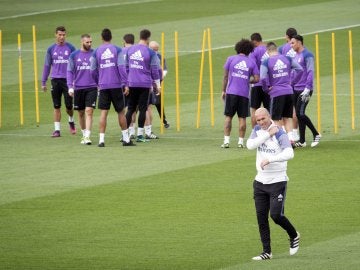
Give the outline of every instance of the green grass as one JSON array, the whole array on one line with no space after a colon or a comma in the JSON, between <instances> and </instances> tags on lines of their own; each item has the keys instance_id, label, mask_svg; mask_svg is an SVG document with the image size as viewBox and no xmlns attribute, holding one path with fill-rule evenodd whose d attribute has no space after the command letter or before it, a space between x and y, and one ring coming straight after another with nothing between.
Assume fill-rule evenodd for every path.
<instances>
[{"instance_id":1,"label":"green grass","mask_svg":"<svg viewBox=\"0 0 360 270\"><path fill-rule=\"evenodd\" d=\"M352 27L355 83L355 130L351 130L348 49L348 29L331 30L320 33L321 131L324 136L318 148L296 149L295 157L288 165L289 181L286 214L302 234L301 249L295 257L288 256L288 242L286 234L277 226L271 223L274 260L260 263L251 262L250 258L261 251L252 196L252 183L255 172L255 152L235 148L237 126L235 120L230 149L221 149L223 120L220 93L224 62L227 56L234 53L233 46L238 39L259 31L265 39L283 43L284 30L289 26L294 26L302 33L320 32L321 30L358 24L359 3L355 1L304 1L270 2L258 0L244 3L233 1L157 1L140 4L120 5L129 1L63 1L61 8L56 1L4 1L0 13L0 27L3 37L2 126L0 130L0 269L280 269L357 269L360 237L359 185L357 176L359 144L359 58L360 27ZM149 27L155 40L160 40L160 33L165 31L165 53L170 71L165 81L166 112L172 126L157 141L124 149L119 142L120 134L114 112L110 113L105 148L80 146L80 135L73 136L67 133L66 118L62 120L63 136L58 139L49 138L53 128L50 93L39 93L40 109L40 125L36 126L31 31L33 23L37 28L39 76L42 70L44 51L53 41L53 30L59 24L65 24L69 32L68 40L77 45L81 32L92 33L96 45L100 43L99 34L103 27L110 27L114 34L114 42L120 44L121 36L128 32L136 33L144 27ZM212 35L215 101L215 127L210 127L209 79L208 60L206 54L200 128L196 130L197 100L202 30L211 27ZM18 73L16 36L19 31L23 35L24 87L24 126L19 125ZM176 115L174 63L174 31L179 31L180 67L180 131L176 130ZM336 34L338 134L334 133L331 53L331 31ZM8 19L2 18L18 14L112 3L121 3L116 6L59 12ZM308 113L316 125L317 97L313 96ZM305 45L315 53L314 34L305 35ZM98 138L98 110L96 110L92 138L95 145ZM154 116L154 131L159 134L159 119ZM302 15L301 20L294 17L294 10ZM306 140L311 141L310 131Z\"/></svg>"}]
</instances>

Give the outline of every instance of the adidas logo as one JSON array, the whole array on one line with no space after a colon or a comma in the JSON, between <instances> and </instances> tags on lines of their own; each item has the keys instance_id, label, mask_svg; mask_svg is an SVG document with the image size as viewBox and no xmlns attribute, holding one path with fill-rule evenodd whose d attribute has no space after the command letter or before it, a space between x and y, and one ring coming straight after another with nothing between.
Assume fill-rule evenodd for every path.
<instances>
[{"instance_id":1,"label":"adidas logo","mask_svg":"<svg viewBox=\"0 0 360 270\"><path fill-rule=\"evenodd\" d=\"M287 66L284 62L279 59L278 59L275 64L274 67L275 72L277 70L279 70L286 69L287 67Z\"/></svg>"},{"instance_id":2,"label":"adidas logo","mask_svg":"<svg viewBox=\"0 0 360 270\"><path fill-rule=\"evenodd\" d=\"M287 53L286 56L290 56L288 57L294 58L296 56L296 52L291 48Z\"/></svg>"},{"instance_id":3,"label":"adidas logo","mask_svg":"<svg viewBox=\"0 0 360 270\"><path fill-rule=\"evenodd\" d=\"M234 69L238 69L242 70L247 71L249 70L247 66L245 61L244 60L240 62L234 66Z\"/></svg>"},{"instance_id":4,"label":"adidas logo","mask_svg":"<svg viewBox=\"0 0 360 270\"><path fill-rule=\"evenodd\" d=\"M102 53L101 58L102 60L111 59L109 58L114 58L114 54L111 52L109 48L108 48Z\"/></svg>"},{"instance_id":5,"label":"adidas logo","mask_svg":"<svg viewBox=\"0 0 360 270\"><path fill-rule=\"evenodd\" d=\"M267 52L265 52L261 58L261 62L265 61L264 60L269 58L269 56Z\"/></svg>"},{"instance_id":6,"label":"adidas logo","mask_svg":"<svg viewBox=\"0 0 360 270\"><path fill-rule=\"evenodd\" d=\"M143 58L140 50L137 51L130 55L130 59L133 60L140 61L144 61L144 58Z\"/></svg>"},{"instance_id":7,"label":"adidas logo","mask_svg":"<svg viewBox=\"0 0 360 270\"><path fill-rule=\"evenodd\" d=\"M278 202L284 201L283 200L283 195L281 193L278 197Z\"/></svg>"},{"instance_id":8,"label":"adidas logo","mask_svg":"<svg viewBox=\"0 0 360 270\"><path fill-rule=\"evenodd\" d=\"M82 61L79 57L77 60L77 62L81 62Z\"/></svg>"}]
</instances>

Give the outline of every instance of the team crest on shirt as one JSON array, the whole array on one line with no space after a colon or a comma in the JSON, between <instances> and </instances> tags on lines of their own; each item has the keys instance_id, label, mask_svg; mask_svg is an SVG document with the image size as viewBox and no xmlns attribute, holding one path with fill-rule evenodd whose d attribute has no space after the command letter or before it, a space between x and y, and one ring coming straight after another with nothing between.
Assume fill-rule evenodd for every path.
<instances>
[{"instance_id":1,"label":"team crest on shirt","mask_svg":"<svg viewBox=\"0 0 360 270\"><path fill-rule=\"evenodd\" d=\"M69 55L69 53L66 49L64 53L66 56Z\"/></svg>"}]
</instances>

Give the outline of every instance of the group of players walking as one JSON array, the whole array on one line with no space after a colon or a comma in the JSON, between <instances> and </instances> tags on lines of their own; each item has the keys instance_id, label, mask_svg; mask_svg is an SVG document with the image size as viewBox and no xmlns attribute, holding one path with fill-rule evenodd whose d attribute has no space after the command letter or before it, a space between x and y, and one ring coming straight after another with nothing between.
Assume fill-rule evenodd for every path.
<instances>
[{"instance_id":1,"label":"group of players walking","mask_svg":"<svg viewBox=\"0 0 360 270\"><path fill-rule=\"evenodd\" d=\"M170 126L161 110L160 98L161 92L161 82L166 73L166 69L162 70L160 63L161 56L158 52L158 44L154 41L150 43L151 32L144 28L140 33L140 41L134 45L134 35L128 33L123 37L125 47L121 48L111 43L112 39L111 29L104 28L101 33L102 43L96 50L91 49L92 39L88 33L81 36L81 48L77 51L74 46L66 41L66 28L60 25L55 31L56 42L47 49L42 79L42 90L47 91L46 82L51 75L51 91L54 108L54 131L51 137L60 137L61 101L63 95L69 122L70 132L75 135L76 131L74 122L73 109L77 110L79 114L79 123L82 133L81 143L87 145L92 144L90 137L93 121L93 112L97 103L100 110L99 131L99 147L104 147L108 113L112 104L118 116L118 122L122 134L121 139L123 146L133 146L132 136L139 142L145 142L159 137L152 133L151 126L152 115L149 104L156 104L159 114L163 116L163 123L166 129ZM136 114L138 112L137 131L136 137L134 126Z\"/></svg>"}]
</instances>

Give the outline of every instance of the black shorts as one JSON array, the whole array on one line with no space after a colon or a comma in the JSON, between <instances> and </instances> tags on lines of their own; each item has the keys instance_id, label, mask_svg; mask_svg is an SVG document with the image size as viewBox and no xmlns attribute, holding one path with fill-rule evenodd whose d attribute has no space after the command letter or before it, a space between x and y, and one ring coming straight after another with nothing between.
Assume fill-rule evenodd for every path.
<instances>
[{"instance_id":1,"label":"black shorts","mask_svg":"<svg viewBox=\"0 0 360 270\"><path fill-rule=\"evenodd\" d=\"M282 119L283 117L288 118L292 118L293 114L293 95L291 94L287 94L289 95L284 95L272 98L270 102L270 111L271 117L272 119L277 121Z\"/></svg>"},{"instance_id":2,"label":"black shorts","mask_svg":"<svg viewBox=\"0 0 360 270\"><path fill-rule=\"evenodd\" d=\"M139 111L146 111L148 107L149 101L149 96L151 95L150 90L150 88L130 87L129 89L128 106L128 110L133 112L136 111L136 107L137 109L138 107Z\"/></svg>"},{"instance_id":3,"label":"black shorts","mask_svg":"<svg viewBox=\"0 0 360 270\"><path fill-rule=\"evenodd\" d=\"M75 90L74 93L74 110L85 110L86 107L91 107L94 109L96 108L97 90L97 88L86 88L88 89Z\"/></svg>"},{"instance_id":4,"label":"black shorts","mask_svg":"<svg viewBox=\"0 0 360 270\"><path fill-rule=\"evenodd\" d=\"M263 105L263 107L269 110L270 100L270 95L263 91L262 86L255 86L251 88L250 95L250 107L256 109L260 108L261 106L262 103Z\"/></svg>"},{"instance_id":5,"label":"black shorts","mask_svg":"<svg viewBox=\"0 0 360 270\"><path fill-rule=\"evenodd\" d=\"M245 118L249 116L249 99L241 96L230 94L226 94L225 101L225 106L224 115L226 116L233 117L237 112L237 116L241 118Z\"/></svg>"},{"instance_id":6,"label":"black shorts","mask_svg":"<svg viewBox=\"0 0 360 270\"><path fill-rule=\"evenodd\" d=\"M112 103L116 112L121 112L125 107L125 100L123 92L124 91L120 88L115 88L113 89L104 89L99 91L98 108L98 109L103 110L109 110Z\"/></svg>"},{"instance_id":7,"label":"black shorts","mask_svg":"<svg viewBox=\"0 0 360 270\"><path fill-rule=\"evenodd\" d=\"M61 102L62 94L64 97L64 102L67 109L70 110L73 108L73 99L68 93L68 89L66 79L58 78L54 78L56 79L51 79L51 92L53 104L54 108L57 109L61 108Z\"/></svg>"}]
</instances>

